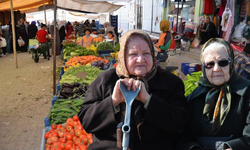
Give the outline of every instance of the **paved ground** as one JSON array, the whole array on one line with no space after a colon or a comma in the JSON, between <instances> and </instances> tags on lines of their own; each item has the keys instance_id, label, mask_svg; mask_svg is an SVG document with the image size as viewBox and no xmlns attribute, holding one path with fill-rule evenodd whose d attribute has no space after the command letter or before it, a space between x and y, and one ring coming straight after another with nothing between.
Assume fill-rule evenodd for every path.
<instances>
[{"instance_id":1,"label":"paved ground","mask_svg":"<svg viewBox=\"0 0 250 150\"><path fill-rule=\"evenodd\" d=\"M31 58L31 54L25 53L18 53L18 63L19 67L15 69L15 64L13 58L13 54L7 55L7 57L0 57L0 82L1 80L0 89L0 150L35 150L39 149L40 145L42 129L44 128L44 119L48 114L48 112L51 106L51 100L53 96L53 89L52 60L49 61L42 58L41 57L39 63L35 63Z\"/></svg>"},{"instance_id":2,"label":"paved ground","mask_svg":"<svg viewBox=\"0 0 250 150\"><path fill-rule=\"evenodd\" d=\"M42 58L41 57L39 63L35 63L31 58L31 55L27 53L18 53L18 60L19 68L15 68L15 65L12 54L8 55L4 58L0 58L0 82L1 80L0 89L0 150L36 150L40 148L42 130L44 127L44 119L48 114L51 104L51 100L53 96L52 82L53 78L52 73L52 60L49 61ZM179 66L180 77L184 79L185 77L180 70L181 63L199 63L199 50L192 49L190 52L177 51L177 54L171 56L169 61L168 66ZM61 62L59 58L57 58L58 63L57 66L62 66Z\"/></svg>"}]
</instances>

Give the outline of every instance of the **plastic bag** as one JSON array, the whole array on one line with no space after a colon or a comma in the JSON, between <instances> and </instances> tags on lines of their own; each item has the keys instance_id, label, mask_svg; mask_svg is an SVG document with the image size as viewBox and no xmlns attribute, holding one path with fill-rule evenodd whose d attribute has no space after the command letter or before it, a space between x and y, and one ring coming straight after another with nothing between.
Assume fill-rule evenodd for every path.
<instances>
[{"instance_id":1,"label":"plastic bag","mask_svg":"<svg viewBox=\"0 0 250 150\"><path fill-rule=\"evenodd\" d=\"M191 45L192 48L198 48L200 44L201 41L199 36L196 36L193 41Z\"/></svg>"},{"instance_id":2,"label":"plastic bag","mask_svg":"<svg viewBox=\"0 0 250 150\"><path fill-rule=\"evenodd\" d=\"M7 46L6 39L2 37L0 39L1 45L0 43L1 47L6 47Z\"/></svg>"},{"instance_id":3,"label":"plastic bag","mask_svg":"<svg viewBox=\"0 0 250 150\"><path fill-rule=\"evenodd\" d=\"M18 39L18 43L19 47L26 45L25 44L24 40L22 39Z\"/></svg>"}]
</instances>

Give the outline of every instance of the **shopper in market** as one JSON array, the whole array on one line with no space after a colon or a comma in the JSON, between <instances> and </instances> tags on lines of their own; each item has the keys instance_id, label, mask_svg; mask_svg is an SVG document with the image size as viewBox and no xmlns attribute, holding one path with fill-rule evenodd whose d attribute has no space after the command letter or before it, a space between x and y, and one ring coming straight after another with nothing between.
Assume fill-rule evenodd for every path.
<instances>
[{"instance_id":1,"label":"shopper in market","mask_svg":"<svg viewBox=\"0 0 250 150\"><path fill-rule=\"evenodd\" d=\"M92 20L91 24L90 25L92 29L92 31L97 31L96 24L95 25L95 20Z\"/></svg>"},{"instance_id":2,"label":"shopper in market","mask_svg":"<svg viewBox=\"0 0 250 150\"><path fill-rule=\"evenodd\" d=\"M36 36L36 32L37 34L38 29L36 25L36 23L37 22L33 21L32 20L31 25L28 26L28 38L30 39L34 39Z\"/></svg>"},{"instance_id":3,"label":"shopper in market","mask_svg":"<svg viewBox=\"0 0 250 150\"><path fill-rule=\"evenodd\" d=\"M178 133L186 124L188 120L188 115L186 111L186 100L184 94L184 85L180 78L156 65L155 63L154 50L151 40L148 34L140 30L132 30L127 32L121 37L120 44L121 49L120 49L118 57L118 63L117 67L102 73L97 78L90 86L86 95L85 100L78 115L84 129L88 132L93 134L93 143L89 146L88 150L103 149L121 150L122 134L117 128L118 124L124 121L124 115L126 104L123 96L119 87L119 83L120 81L129 89L137 90L140 81L142 81L140 91L132 105L131 120L130 127L131 125L129 148L132 150L160 150L165 149L172 150L175 146L175 138Z\"/></svg>"},{"instance_id":4,"label":"shopper in market","mask_svg":"<svg viewBox=\"0 0 250 150\"><path fill-rule=\"evenodd\" d=\"M48 36L48 39L52 39L52 38L48 32L46 31L47 27L45 24L41 24L41 28L36 34L36 40L37 38L42 47L47 47L47 51L48 57L50 57L50 53L49 46L47 39ZM44 57L46 58L46 54Z\"/></svg>"},{"instance_id":5,"label":"shopper in market","mask_svg":"<svg viewBox=\"0 0 250 150\"><path fill-rule=\"evenodd\" d=\"M250 80L250 43L248 43L243 50L243 52L234 51L235 57L235 69L238 74L245 78Z\"/></svg>"},{"instance_id":6,"label":"shopper in market","mask_svg":"<svg viewBox=\"0 0 250 150\"><path fill-rule=\"evenodd\" d=\"M60 20L62 21L59 21L58 27L59 31L60 45L60 49L61 51L63 47L62 43L65 39L66 35L65 25L66 21L64 20Z\"/></svg>"},{"instance_id":7,"label":"shopper in market","mask_svg":"<svg viewBox=\"0 0 250 150\"><path fill-rule=\"evenodd\" d=\"M200 44L202 44L202 45L208 41L209 39L213 38L217 38L218 36L216 29L216 28L213 22L211 22L210 17L206 17L205 20L205 24L199 29L201 29L200 32L201 40Z\"/></svg>"},{"instance_id":8,"label":"shopper in market","mask_svg":"<svg viewBox=\"0 0 250 150\"><path fill-rule=\"evenodd\" d=\"M91 30L88 28L86 28L84 32L85 34L86 35L82 37L82 41L81 44L83 47L87 47L94 43L94 39L91 35L90 37Z\"/></svg>"},{"instance_id":9,"label":"shopper in market","mask_svg":"<svg viewBox=\"0 0 250 150\"><path fill-rule=\"evenodd\" d=\"M205 43L201 52L202 71L203 73L199 81L199 86L187 97L188 99L189 123L186 129L186 136L184 136L178 145L180 150L202 150L206 149L227 150L246 150L250 149L250 81L240 76L235 72L234 63L234 53L232 48L229 43L219 38L214 38Z\"/></svg>"},{"instance_id":10,"label":"shopper in market","mask_svg":"<svg viewBox=\"0 0 250 150\"><path fill-rule=\"evenodd\" d=\"M24 41L24 45L20 45L18 44L16 45L18 53L19 52L27 52L28 48L27 46L28 42L28 37L25 27L24 23L20 21L18 21L18 24L16 28L17 29L16 33L18 38L17 40L19 39Z\"/></svg>"},{"instance_id":11,"label":"shopper in market","mask_svg":"<svg viewBox=\"0 0 250 150\"><path fill-rule=\"evenodd\" d=\"M102 37L107 35L109 31L113 31L111 32L115 34L114 35L115 41L117 41L117 37L116 33L114 29L114 27L110 26L111 25L107 22L106 21L103 25L105 29L106 27L105 33L103 34L99 34L99 36L103 36Z\"/></svg>"},{"instance_id":12,"label":"shopper in market","mask_svg":"<svg viewBox=\"0 0 250 150\"><path fill-rule=\"evenodd\" d=\"M72 24L68 21L67 25L66 26L66 38L68 38L74 30Z\"/></svg>"}]
</instances>

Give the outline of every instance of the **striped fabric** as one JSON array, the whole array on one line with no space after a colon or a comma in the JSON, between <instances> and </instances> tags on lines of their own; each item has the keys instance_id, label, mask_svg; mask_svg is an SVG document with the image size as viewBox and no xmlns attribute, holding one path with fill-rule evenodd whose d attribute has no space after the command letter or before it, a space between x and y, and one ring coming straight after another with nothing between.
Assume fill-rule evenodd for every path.
<instances>
[{"instance_id":1,"label":"striped fabric","mask_svg":"<svg viewBox=\"0 0 250 150\"><path fill-rule=\"evenodd\" d=\"M246 13L246 0L243 0L241 7L240 13L240 17L245 17Z\"/></svg>"}]
</instances>

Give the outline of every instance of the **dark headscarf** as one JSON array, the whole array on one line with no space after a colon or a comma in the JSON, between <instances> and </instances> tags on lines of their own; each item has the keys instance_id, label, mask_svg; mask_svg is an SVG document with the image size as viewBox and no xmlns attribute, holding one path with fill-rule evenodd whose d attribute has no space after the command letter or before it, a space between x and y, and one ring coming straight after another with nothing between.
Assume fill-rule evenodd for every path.
<instances>
[{"instance_id":1,"label":"dark headscarf","mask_svg":"<svg viewBox=\"0 0 250 150\"><path fill-rule=\"evenodd\" d=\"M37 22L33 21L32 20L31 25L36 25L36 23Z\"/></svg>"},{"instance_id":2,"label":"dark headscarf","mask_svg":"<svg viewBox=\"0 0 250 150\"><path fill-rule=\"evenodd\" d=\"M154 55L154 50L153 45L151 39L148 34L140 30L132 30L127 32L123 35L122 36L120 40L120 50L118 56L118 63L116 68L116 72L119 77L122 78L135 78L142 81L144 83L147 90L147 91L149 90L149 86L148 84L149 80L153 78L157 71L156 61ZM138 36L140 37L147 42L150 49L153 60L153 66L149 73L146 74L145 77L141 77L135 76L130 75L127 69L125 61L125 56L127 48L128 41L129 39L132 35L134 36Z\"/></svg>"},{"instance_id":3,"label":"dark headscarf","mask_svg":"<svg viewBox=\"0 0 250 150\"><path fill-rule=\"evenodd\" d=\"M230 72L229 70L230 77L229 81L219 86L218 86L211 84L207 78L207 75L206 75L204 63L202 61L202 67L203 77L202 75L199 81L199 84L205 87L207 87L211 89L206 95L205 104L202 117L205 121L209 121L210 119L209 117L211 113L214 109L212 123L213 121L212 129L212 133L215 135L223 124L230 110L231 104L231 88L230 86L232 82L234 82L240 78L240 77L236 72L235 74L234 61L234 52L232 48L229 43L222 39L218 38L212 38L204 44L203 48L201 52L202 54L206 48L210 45L216 43L220 43L224 45L225 45L227 51L229 56L230 64L229 62Z\"/></svg>"}]
</instances>

